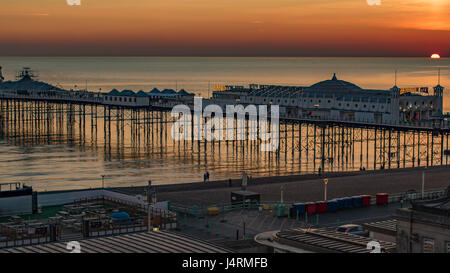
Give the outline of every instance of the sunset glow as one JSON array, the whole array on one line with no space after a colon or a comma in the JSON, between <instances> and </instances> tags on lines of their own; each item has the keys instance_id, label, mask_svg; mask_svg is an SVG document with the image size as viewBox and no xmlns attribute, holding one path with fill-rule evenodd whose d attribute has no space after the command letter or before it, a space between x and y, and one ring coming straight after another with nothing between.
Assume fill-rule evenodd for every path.
<instances>
[{"instance_id":1,"label":"sunset glow","mask_svg":"<svg viewBox=\"0 0 450 273\"><path fill-rule=\"evenodd\" d=\"M440 55L435 53L436 54L432 54L431 57L433 59L440 59Z\"/></svg>"},{"instance_id":2,"label":"sunset glow","mask_svg":"<svg viewBox=\"0 0 450 273\"><path fill-rule=\"evenodd\" d=\"M16 0L3 2L0 11L0 24L4 26L0 40L0 51L3 55L145 55L246 56L426 56L431 49L439 49L441 54L449 53L450 47L450 1L383 1L381 5L369 6L366 0L321 1L289 0L268 1L262 0L257 2L248 0L213 1L201 0L190 1L174 0L137 1L121 0L82 0L80 6L69 6L66 0Z\"/></svg>"}]
</instances>

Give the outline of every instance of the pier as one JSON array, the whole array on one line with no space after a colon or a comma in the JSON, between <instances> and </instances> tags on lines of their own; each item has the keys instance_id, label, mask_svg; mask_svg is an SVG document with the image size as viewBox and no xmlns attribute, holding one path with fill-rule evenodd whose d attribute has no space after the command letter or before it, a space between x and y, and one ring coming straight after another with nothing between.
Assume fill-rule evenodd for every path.
<instances>
[{"instance_id":1,"label":"pier","mask_svg":"<svg viewBox=\"0 0 450 273\"><path fill-rule=\"evenodd\" d=\"M2 136L10 142L32 145L69 142L84 146L103 147L105 151L120 153L125 148L130 148L135 151L147 153L174 153L178 156L189 154L194 161L201 162L211 159L205 156L209 153L239 158L264 164L269 168L273 166L288 168L292 172L330 172L363 169L369 170L414 167L447 165L448 136L450 131L446 126L442 128L418 127L396 124L380 124L333 120L285 118L280 117L280 148L274 152L260 152L261 140L199 140L186 140L176 141L171 136L171 127L175 120L171 115L171 108L156 104L147 106L123 106L103 104L99 96L84 95L82 99L77 98L51 99L28 97L9 97L4 93L0 98L0 123ZM248 119L244 124L246 135L249 131ZM209 162L213 169L215 162ZM235 126L235 135L239 132Z\"/></svg>"}]
</instances>

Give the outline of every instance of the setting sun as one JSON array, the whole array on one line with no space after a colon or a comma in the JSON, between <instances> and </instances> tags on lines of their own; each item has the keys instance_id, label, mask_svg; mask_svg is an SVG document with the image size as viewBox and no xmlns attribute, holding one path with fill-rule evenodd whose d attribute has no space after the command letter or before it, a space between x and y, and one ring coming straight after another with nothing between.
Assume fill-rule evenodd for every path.
<instances>
[{"instance_id":1,"label":"setting sun","mask_svg":"<svg viewBox=\"0 0 450 273\"><path fill-rule=\"evenodd\" d=\"M436 53L435 53L431 55L431 58L434 59L440 59L440 55Z\"/></svg>"}]
</instances>

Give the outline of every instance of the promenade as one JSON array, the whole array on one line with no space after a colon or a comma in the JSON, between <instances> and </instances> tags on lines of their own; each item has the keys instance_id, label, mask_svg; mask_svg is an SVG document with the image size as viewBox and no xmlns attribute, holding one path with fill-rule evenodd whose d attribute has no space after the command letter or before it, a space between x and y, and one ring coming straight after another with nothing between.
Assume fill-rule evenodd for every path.
<instances>
[{"instance_id":1,"label":"promenade","mask_svg":"<svg viewBox=\"0 0 450 273\"><path fill-rule=\"evenodd\" d=\"M399 169L373 171L351 172L325 174L324 177L328 177L327 199L366 194L373 195L377 193L399 193L414 189L420 193L422 186L422 172L425 171L425 190L430 189L445 188L450 185L450 167L417 168ZM261 194L261 201L280 201L281 186L283 186L283 196L285 202L303 202L323 200L324 194L324 187L323 178L317 175L252 178L249 183L247 189ZM158 201L170 200L171 202L187 206L196 205L200 206L230 202L230 192L240 190L240 180L232 180L232 187L228 187L228 181L214 181L203 183L196 183L155 186ZM144 194L145 187L135 187L131 188L117 188L116 191L131 194Z\"/></svg>"}]
</instances>

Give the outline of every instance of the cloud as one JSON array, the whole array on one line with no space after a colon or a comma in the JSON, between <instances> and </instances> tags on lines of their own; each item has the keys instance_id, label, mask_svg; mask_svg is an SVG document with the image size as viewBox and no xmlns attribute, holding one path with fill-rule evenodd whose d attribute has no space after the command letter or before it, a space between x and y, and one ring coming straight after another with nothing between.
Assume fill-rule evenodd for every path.
<instances>
[{"instance_id":1,"label":"cloud","mask_svg":"<svg viewBox=\"0 0 450 273\"><path fill-rule=\"evenodd\" d=\"M26 15L30 16L49 16L49 14L47 13L31 13Z\"/></svg>"}]
</instances>

